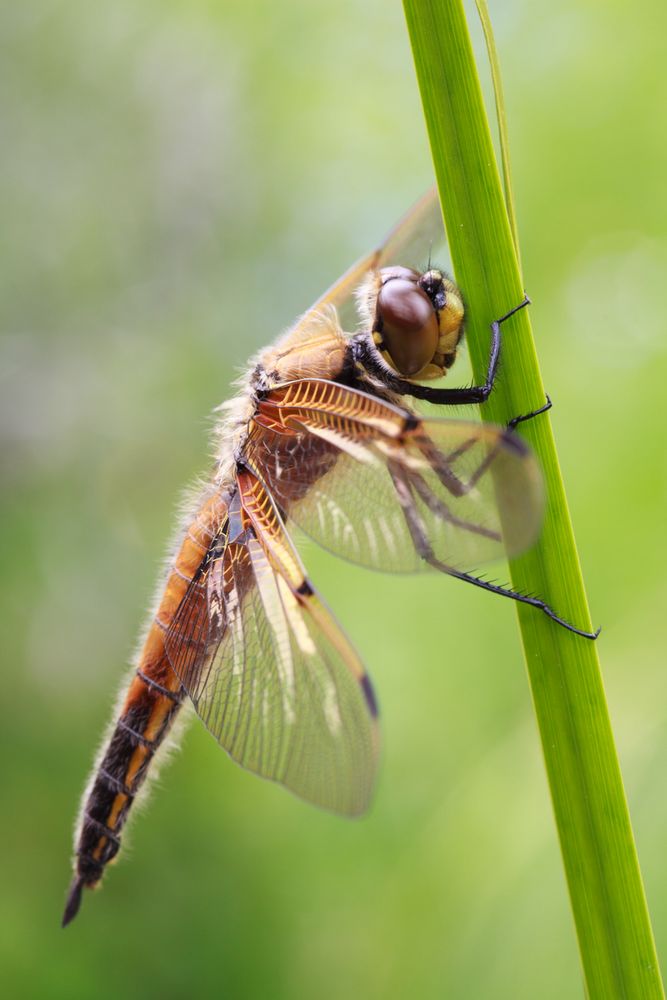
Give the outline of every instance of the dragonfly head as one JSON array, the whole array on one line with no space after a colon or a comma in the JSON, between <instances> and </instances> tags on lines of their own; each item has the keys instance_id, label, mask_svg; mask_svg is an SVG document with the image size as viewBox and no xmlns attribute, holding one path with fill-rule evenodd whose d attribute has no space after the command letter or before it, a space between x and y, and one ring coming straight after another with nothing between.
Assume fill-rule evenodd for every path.
<instances>
[{"instance_id":1,"label":"dragonfly head","mask_svg":"<svg viewBox=\"0 0 667 1000\"><path fill-rule=\"evenodd\" d=\"M404 267L389 267L379 271L372 332L376 346L395 370L404 377L422 380L442 377L455 359L457 347L463 332L464 307L459 289L447 275L434 268L423 273Z\"/></svg>"}]
</instances>

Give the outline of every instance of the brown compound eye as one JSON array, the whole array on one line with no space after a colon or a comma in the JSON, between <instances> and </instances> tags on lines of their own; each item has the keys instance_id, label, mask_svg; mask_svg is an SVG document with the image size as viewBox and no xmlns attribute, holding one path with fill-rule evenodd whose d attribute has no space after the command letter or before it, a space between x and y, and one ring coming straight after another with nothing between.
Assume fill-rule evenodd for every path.
<instances>
[{"instance_id":1,"label":"brown compound eye","mask_svg":"<svg viewBox=\"0 0 667 1000\"><path fill-rule=\"evenodd\" d=\"M377 329L381 334L384 348L389 354L398 372L408 377L416 374L432 361L438 345L439 333L437 316L428 296L414 280L402 276L388 279L381 287L377 301Z\"/></svg>"}]
</instances>

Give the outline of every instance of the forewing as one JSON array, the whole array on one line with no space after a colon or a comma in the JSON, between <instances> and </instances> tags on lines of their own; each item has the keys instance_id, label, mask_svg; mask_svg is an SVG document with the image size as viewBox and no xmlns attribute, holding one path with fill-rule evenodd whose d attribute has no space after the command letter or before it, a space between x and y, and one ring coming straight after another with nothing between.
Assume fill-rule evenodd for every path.
<instances>
[{"instance_id":1,"label":"forewing","mask_svg":"<svg viewBox=\"0 0 667 1000\"><path fill-rule=\"evenodd\" d=\"M333 305L337 310L343 329L354 330L357 320L357 310L353 295L368 272L389 265L400 265L421 270L426 268L430 258L441 267L447 268L449 264L446 254L446 244L438 193L434 186L401 219L378 248L360 259L318 300L299 323L306 323L310 315L319 312L327 305Z\"/></svg>"},{"instance_id":2,"label":"forewing","mask_svg":"<svg viewBox=\"0 0 667 1000\"><path fill-rule=\"evenodd\" d=\"M360 661L341 629L303 576L299 561L268 498L262 493L260 515L244 512L247 527L239 540L227 543L189 590L166 638L170 661L206 726L234 760L257 774L280 783L304 799L336 812L352 815L362 812L369 803L377 767L377 727L372 689ZM246 475L245 488L256 488Z\"/></svg>"},{"instance_id":3,"label":"forewing","mask_svg":"<svg viewBox=\"0 0 667 1000\"><path fill-rule=\"evenodd\" d=\"M262 403L248 442L248 459L287 515L317 543L354 563L385 571L410 572L428 567L429 553L442 566L469 571L484 562L525 550L538 535L543 509L542 479L535 458L519 437L497 426L462 421L422 419L367 394L322 380L307 380L279 389ZM428 544L416 544L417 536Z\"/></svg>"}]
</instances>

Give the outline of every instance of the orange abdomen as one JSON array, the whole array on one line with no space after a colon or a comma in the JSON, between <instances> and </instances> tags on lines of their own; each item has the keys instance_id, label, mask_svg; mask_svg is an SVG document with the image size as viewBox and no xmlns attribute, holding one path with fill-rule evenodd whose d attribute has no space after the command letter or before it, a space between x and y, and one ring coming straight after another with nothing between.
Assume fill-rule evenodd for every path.
<instances>
[{"instance_id":1,"label":"orange abdomen","mask_svg":"<svg viewBox=\"0 0 667 1000\"><path fill-rule=\"evenodd\" d=\"M131 681L112 732L85 796L76 843L75 873L63 919L64 926L77 914L83 887L94 887L101 879L106 865L114 859L120 848L121 832L135 797L148 772L152 759L168 733L181 705L184 694L180 681L170 664L165 649L165 636L190 583L206 555L212 540L224 522L227 509L222 497L217 493L202 504L185 534L168 574L160 602L149 629Z\"/></svg>"}]
</instances>

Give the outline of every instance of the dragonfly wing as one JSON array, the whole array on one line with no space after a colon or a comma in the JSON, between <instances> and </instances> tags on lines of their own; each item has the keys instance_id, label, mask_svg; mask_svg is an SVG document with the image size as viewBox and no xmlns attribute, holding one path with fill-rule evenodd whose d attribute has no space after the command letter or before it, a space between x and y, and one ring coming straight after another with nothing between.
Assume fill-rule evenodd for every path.
<instances>
[{"instance_id":1,"label":"dragonfly wing","mask_svg":"<svg viewBox=\"0 0 667 1000\"><path fill-rule=\"evenodd\" d=\"M308 323L310 315L319 313L327 306L335 306L343 329L352 330L357 326L357 312L354 294L368 272L390 265L400 265L425 270L429 261L423 257L430 254L434 262L445 269L450 265L446 257L446 243L437 189L433 187L404 215L378 248L358 260L312 307L301 319L300 324Z\"/></svg>"},{"instance_id":2,"label":"dragonfly wing","mask_svg":"<svg viewBox=\"0 0 667 1000\"><path fill-rule=\"evenodd\" d=\"M473 422L422 418L371 395L324 380L311 379L279 387L261 403L247 443L247 459L263 481L270 483L273 497L295 524L322 546L355 563L384 571L410 572L426 567L423 553L415 544L415 531L427 541L437 562L455 569L470 570L483 562L523 551L537 538L543 511L542 479L536 460L522 440L503 428Z\"/></svg>"},{"instance_id":3,"label":"dragonfly wing","mask_svg":"<svg viewBox=\"0 0 667 1000\"><path fill-rule=\"evenodd\" d=\"M352 815L362 812L369 803L376 775L378 743L375 701L370 682L358 657L342 630L306 579L300 563L272 502L255 477L241 472L238 485L244 531L233 541L229 536L212 545L206 564L186 595L167 636L167 651L172 664L206 726L234 760L257 774L280 783L304 799L336 812Z\"/></svg>"}]
</instances>

